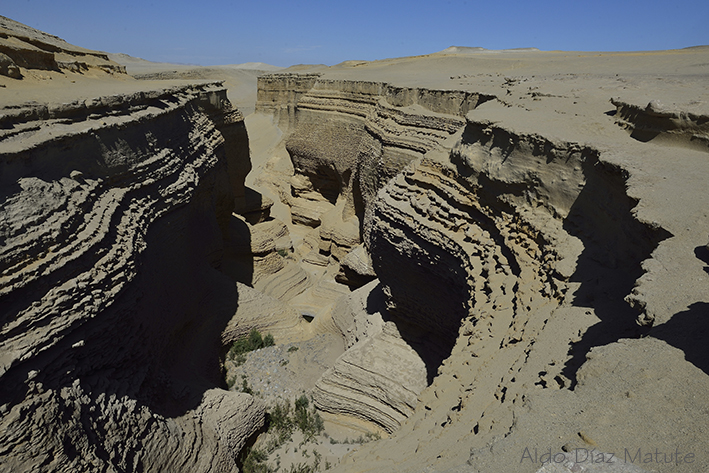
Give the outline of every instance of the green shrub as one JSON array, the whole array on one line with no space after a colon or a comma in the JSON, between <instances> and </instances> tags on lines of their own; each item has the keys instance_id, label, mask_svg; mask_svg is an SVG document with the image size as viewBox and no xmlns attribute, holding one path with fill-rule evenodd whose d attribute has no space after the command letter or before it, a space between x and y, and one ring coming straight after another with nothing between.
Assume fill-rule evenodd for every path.
<instances>
[{"instance_id":1,"label":"green shrub","mask_svg":"<svg viewBox=\"0 0 709 473\"><path fill-rule=\"evenodd\" d=\"M252 447L248 452L242 462L242 465L244 473L274 473L274 469L265 463L268 458L268 454L261 450Z\"/></svg>"},{"instance_id":2,"label":"green shrub","mask_svg":"<svg viewBox=\"0 0 709 473\"><path fill-rule=\"evenodd\" d=\"M295 402L295 407L296 413L300 411L306 411L309 404L309 401L306 395L301 395Z\"/></svg>"},{"instance_id":3,"label":"green shrub","mask_svg":"<svg viewBox=\"0 0 709 473\"><path fill-rule=\"evenodd\" d=\"M277 448L290 439L295 425L290 416L291 408L289 401L282 404L278 403L270 412L267 413L268 419L268 431L274 433L276 438L276 444L273 449Z\"/></svg>"},{"instance_id":4,"label":"green shrub","mask_svg":"<svg viewBox=\"0 0 709 473\"><path fill-rule=\"evenodd\" d=\"M232 360L237 366L239 366L243 365L246 361L246 355L242 353L240 354L238 354L233 357Z\"/></svg>"},{"instance_id":5,"label":"green shrub","mask_svg":"<svg viewBox=\"0 0 709 473\"><path fill-rule=\"evenodd\" d=\"M227 380L227 386L230 391L232 388L235 384L236 380L236 376L233 377Z\"/></svg>"},{"instance_id":6,"label":"green shrub","mask_svg":"<svg viewBox=\"0 0 709 473\"><path fill-rule=\"evenodd\" d=\"M313 407L312 412L308 411L309 402L307 396L303 395L295 401L295 423L304 434L306 442L313 439L315 436L320 434L324 429L324 423L321 417Z\"/></svg>"},{"instance_id":7,"label":"green shrub","mask_svg":"<svg viewBox=\"0 0 709 473\"><path fill-rule=\"evenodd\" d=\"M292 408L290 402L277 403L274 407L267 412L268 430L268 437L262 449L251 449L242 453L242 464L244 473L273 473L274 469L266 463L268 455L287 442L291 440L293 431L297 428L303 432L306 442L323 432L324 428L323 421L313 406L309 411L310 403L308 397L302 394L295 402L295 409ZM288 471L295 473L309 473L319 471L321 466L322 455L313 449L314 464L301 463L297 465L292 465ZM277 470L280 466L280 459L277 458ZM303 454L308 457L307 451L303 450ZM246 389L247 385L244 378L243 384ZM293 450L297 452L297 448Z\"/></svg>"},{"instance_id":8,"label":"green shrub","mask_svg":"<svg viewBox=\"0 0 709 473\"><path fill-rule=\"evenodd\" d=\"M242 388L241 392L246 393L252 395L254 395L254 392L248 384L246 377L245 376L242 380Z\"/></svg>"},{"instance_id":9,"label":"green shrub","mask_svg":"<svg viewBox=\"0 0 709 473\"><path fill-rule=\"evenodd\" d=\"M248 340L249 345L251 350L255 350L261 348L263 345L263 341L262 336L258 330L252 329L249 335Z\"/></svg>"},{"instance_id":10,"label":"green shrub","mask_svg":"<svg viewBox=\"0 0 709 473\"><path fill-rule=\"evenodd\" d=\"M263 339L263 347L267 347L275 345L275 342L273 337L271 334L267 334Z\"/></svg>"},{"instance_id":11,"label":"green shrub","mask_svg":"<svg viewBox=\"0 0 709 473\"><path fill-rule=\"evenodd\" d=\"M273 335L267 334L264 338L259 331L253 328L247 337L242 337L234 342L227 354L227 359L232 360L239 366L246 361L246 353L262 348L275 345Z\"/></svg>"},{"instance_id":12,"label":"green shrub","mask_svg":"<svg viewBox=\"0 0 709 473\"><path fill-rule=\"evenodd\" d=\"M288 471L288 473L316 473L319 469L319 462L316 458L316 461L311 465L303 463L299 463L298 465L292 465Z\"/></svg>"}]
</instances>

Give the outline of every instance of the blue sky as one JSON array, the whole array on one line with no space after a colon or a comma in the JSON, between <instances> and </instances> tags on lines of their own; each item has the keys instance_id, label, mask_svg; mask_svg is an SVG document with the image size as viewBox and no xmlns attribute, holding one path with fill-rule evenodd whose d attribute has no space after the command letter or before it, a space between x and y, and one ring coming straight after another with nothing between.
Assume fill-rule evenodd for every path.
<instances>
[{"instance_id":1,"label":"blue sky","mask_svg":"<svg viewBox=\"0 0 709 473\"><path fill-rule=\"evenodd\" d=\"M124 53L154 61L207 65L261 62L282 66L302 63L331 65L347 60L369 60L432 53L454 45L496 49L534 47L544 50L619 51L667 49L709 44L709 0L639 1L614 0L482 1L447 0L429 1L300 1L296 0L246 1L207 0L197 1L117 0L1 0L0 14L87 48Z\"/></svg>"}]
</instances>

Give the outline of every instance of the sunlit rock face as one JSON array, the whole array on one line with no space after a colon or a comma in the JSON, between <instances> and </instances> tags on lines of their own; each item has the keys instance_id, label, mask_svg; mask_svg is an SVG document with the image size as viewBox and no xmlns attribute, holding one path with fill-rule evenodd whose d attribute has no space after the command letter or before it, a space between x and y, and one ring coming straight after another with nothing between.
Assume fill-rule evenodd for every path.
<instances>
[{"instance_id":1,"label":"sunlit rock face","mask_svg":"<svg viewBox=\"0 0 709 473\"><path fill-rule=\"evenodd\" d=\"M419 410L427 418L430 405L448 402L446 426L454 416L465 416L474 428L468 434L477 434L483 424L493 426L489 436L500 435L511 426L512 405L533 386L574 388L580 359L560 363L569 356L568 347L586 328L584 319L571 314L583 313L598 292L612 293L612 304L599 308L614 335L637 333L636 317L643 315L623 301L642 272L641 264L669 233L658 226L639 220L633 211L638 202L627 194L628 172L591 144L566 141L491 122L476 112L478 106L496 98L484 94L395 87L379 82L331 80L313 75L284 75L261 77L258 110L272 114L286 134L285 144L294 168L289 193L283 200L291 206L293 221L319 229L320 254L339 260L344 275L352 258L362 252L378 280L361 287L336 305L331 314L349 349L320 379L313 394L316 405L325 412L366 421L385 432L394 432ZM357 236L340 245L331 235L342 234L349 222L356 222ZM442 398L441 389L453 392L475 384L477 397L467 393ZM552 350L545 343L559 336L565 340ZM422 408L420 399L438 399ZM554 316L564 321L547 325Z\"/></svg>"}]
</instances>

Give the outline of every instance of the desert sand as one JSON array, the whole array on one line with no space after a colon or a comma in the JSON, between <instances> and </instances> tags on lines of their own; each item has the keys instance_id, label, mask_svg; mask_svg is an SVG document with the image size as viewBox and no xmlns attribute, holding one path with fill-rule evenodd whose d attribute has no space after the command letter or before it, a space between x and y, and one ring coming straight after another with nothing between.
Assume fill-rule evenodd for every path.
<instances>
[{"instance_id":1,"label":"desert sand","mask_svg":"<svg viewBox=\"0 0 709 473\"><path fill-rule=\"evenodd\" d=\"M498 51L457 47L424 56L278 68L258 63L212 67L163 64L80 48L0 16L0 444L0 471L240 471L250 450L266 451L260 469L411 472L706 471L709 375L706 347L709 309L709 47L639 52ZM268 452L274 405L306 395L326 429L309 440L298 434ZM240 366L226 355L230 345L253 329L272 334L277 345L250 353Z\"/></svg>"}]
</instances>

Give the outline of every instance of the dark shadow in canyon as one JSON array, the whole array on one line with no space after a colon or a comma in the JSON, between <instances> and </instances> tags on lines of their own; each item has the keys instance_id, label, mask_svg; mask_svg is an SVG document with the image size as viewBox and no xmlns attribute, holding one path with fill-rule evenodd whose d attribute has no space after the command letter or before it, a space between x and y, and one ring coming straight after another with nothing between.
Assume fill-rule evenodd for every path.
<instances>
[{"instance_id":1,"label":"dark shadow in canyon","mask_svg":"<svg viewBox=\"0 0 709 473\"><path fill-rule=\"evenodd\" d=\"M402 318L391 314L387 309L387 299L380 282L368 295L366 309L368 314L380 313L384 322L390 321L394 323L402 338L419 356L425 364L427 372L427 382L429 386L438 374L438 369L444 359L449 357L455 342L455 338L443 337L430 330L414 324L408 323Z\"/></svg>"},{"instance_id":2,"label":"dark shadow in canyon","mask_svg":"<svg viewBox=\"0 0 709 473\"><path fill-rule=\"evenodd\" d=\"M651 330L649 335L657 339L663 340L669 344L683 351L685 355L685 359L709 375L709 355L707 351L707 341L709 337L709 302L694 302L687 310L674 314L670 320L663 324L655 327Z\"/></svg>"},{"instance_id":3,"label":"dark shadow in canyon","mask_svg":"<svg viewBox=\"0 0 709 473\"><path fill-rule=\"evenodd\" d=\"M642 261L648 258L661 241L672 236L668 231L643 224L634 218L632 210L638 203L626 194L626 176L623 170L613 165L601 162L595 152L586 149L583 164L586 184L576 199L563 223L563 229L583 242L584 249L578 259L576 270L569 281L581 283L571 302L576 306L592 308L600 321L586 330L580 341L573 343L569 351L570 358L561 372L571 383L570 389L574 389L577 383L576 372L586 360L586 356L593 347L606 345L622 338L636 338L647 334L649 328L639 326L636 322L639 312L631 307L624 299L632 290L636 281L644 272L641 266Z\"/></svg>"},{"instance_id":4,"label":"dark shadow in canyon","mask_svg":"<svg viewBox=\"0 0 709 473\"><path fill-rule=\"evenodd\" d=\"M709 265L709 246L702 245L695 248L694 252L696 257L708 265ZM709 266L706 266L702 269L709 274Z\"/></svg>"},{"instance_id":5,"label":"dark shadow in canyon","mask_svg":"<svg viewBox=\"0 0 709 473\"><path fill-rule=\"evenodd\" d=\"M461 321L470 314L470 291L467 282L468 275L463 262L454 254L444 251L422 235L392 220L386 220L395 229L389 233L395 236L390 239L388 232L372 231L369 241L373 265L379 278L387 283L384 290L387 295L387 310L391 321L395 323L402 337L418 354L426 365L429 385L438 374L438 369L444 359L448 358L457 339ZM401 253L399 248L406 237L406 253ZM374 218L380 218L375 212Z\"/></svg>"},{"instance_id":6,"label":"dark shadow in canyon","mask_svg":"<svg viewBox=\"0 0 709 473\"><path fill-rule=\"evenodd\" d=\"M9 408L23 400L34 387L27 381L32 375L43 391L55 391L51 398L59 410L57 421L68 422L80 411L80 423L89 439L93 439L99 456L108 459L110 453L102 452L104 428L115 423L130 435L146 435L148 430L132 431L139 428L131 417L111 419L106 413L115 408L116 402L126 405L135 413L146 411L168 418L179 417L201 405L206 390L226 387L221 370L221 333L237 310L239 299L235 282L217 269L221 247L220 238L222 234L216 220L196 204L189 204L165 215L152 224L146 238L146 250L136 258L137 274L111 305L95 317L89 317L57 330L58 342L14 367L4 376L0 391L0 404ZM75 407L71 398L65 399L57 393L74 392L74 386L81 387L82 407Z\"/></svg>"},{"instance_id":7,"label":"dark shadow in canyon","mask_svg":"<svg viewBox=\"0 0 709 473\"><path fill-rule=\"evenodd\" d=\"M14 187L0 186L8 194L17 191L16 181L24 176L48 185L66 184L72 170L80 170L87 181L101 178L97 194L113 188L126 191L102 241L86 249L78 258L61 260L61 267L38 278L0 302L1 323L17 319L27 330L17 332L23 352L8 357L14 363L2 377L0 392L2 414L23 412L16 420L11 420L15 433L42 443L42 454L62 465L89 451L112 468L127 465L130 471L147 471L146 464L155 461L155 448L168 457L194 445L184 445L203 436L211 420L205 419L206 428L198 426L205 400L221 396L208 391L225 387L220 364L221 334L240 303L235 282L219 270L234 200L227 166L222 166L225 151L217 148L218 165L190 168L189 177L197 177L198 185L160 193L175 183L180 184L177 166L190 164L188 152L203 154L212 151L210 146L194 149L190 136L198 130L190 114L177 111L166 115L146 134L146 126L106 128L79 141L70 137L53 142L51 147L28 150L0 178L0 184L10 180ZM71 241L88 210L94 206L93 195L80 204L70 221L54 239ZM96 267L102 259L108 259L105 282L85 287L71 279ZM52 300L55 305L42 313L43 320L31 320L33 301ZM172 168L156 172L171 159L152 159L164 150L173 150L177 157ZM231 136L246 132L243 123L232 126ZM236 144L248 157L248 140ZM130 153L123 153L122 143L130 143ZM127 228L133 238L120 240ZM246 263L246 274L253 273L253 264Z\"/></svg>"},{"instance_id":8,"label":"dark shadow in canyon","mask_svg":"<svg viewBox=\"0 0 709 473\"><path fill-rule=\"evenodd\" d=\"M251 251L251 231L248 224L236 216L232 215L229 221L228 235L226 239L227 243L220 266L221 271L234 281L238 281L251 286L253 282L254 266L254 256Z\"/></svg>"}]
</instances>

